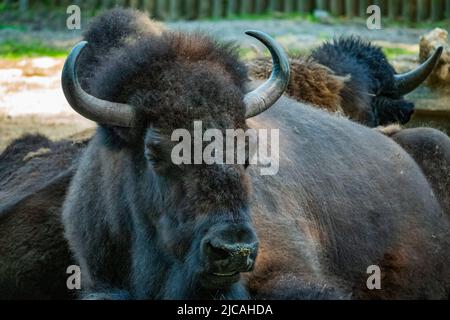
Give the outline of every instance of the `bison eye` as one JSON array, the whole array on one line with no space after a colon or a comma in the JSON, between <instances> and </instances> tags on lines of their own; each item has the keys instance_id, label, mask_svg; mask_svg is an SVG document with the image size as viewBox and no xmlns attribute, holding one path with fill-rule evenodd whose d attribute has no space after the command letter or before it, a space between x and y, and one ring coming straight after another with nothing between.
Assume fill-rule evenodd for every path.
<instances>
[{"instance_id":1,"label":"bison eye","mask_svg":"<svg viewBox=\"0 0 450 320\"><path fill-rule=\"evenodd\" d=\"M145 154L146 154L147 161L152 165L154 166L158 163L160 159L151 152L147 150L146 150Z\"/></svg>"}]
</instances>

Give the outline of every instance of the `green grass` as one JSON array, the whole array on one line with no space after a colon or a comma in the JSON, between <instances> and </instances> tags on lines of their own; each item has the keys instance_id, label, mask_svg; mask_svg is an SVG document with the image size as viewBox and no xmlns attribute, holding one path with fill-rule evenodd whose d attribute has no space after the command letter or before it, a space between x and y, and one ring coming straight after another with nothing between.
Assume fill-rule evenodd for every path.
<instances>
[{"instance_id":1,"label":"green grass","mask_svg":"<svg viewBox=\"0 0 450 320\"><path fill-rule=\"evenodd\" d=\"M42 56L57 57L64 57L68 55L68 50L48 46L43 43L38 41L28 42L27 43L14 41L15 40L5 40L0 43L0 58L5 59L18 59L28 57L38 57Z\"/></svg>"},{"instance_id":2,"label":"green grass","mask_svg":"<svg viewBox=\"0 0 450 320\"><path fill-rule=\"evenodd\" d=\"M415 51L397 47L384 47L382 49L384 53L387 57L390 60L402 55L417 55L417 52Z\"/></svg>"},{"instance_id":3,"label":"green grass","mask_svg":"<svg viewBox=\"0 0 450 320\"><path fill-rule=\"evenodd\" d=\"M402 20L394 20L386 18L383 18L382 23L382 27L384 28L388 27L391 28L397 27L398 28L406 27L410 28L423 29L433 29L439 27L447 30L450 29L450 20L448 19L436 22L428 21L415 22Z\"/></svg>"},{"instance_id":4,"label":"green grass","mask_svg":"<svg viewBox=\"0 0 450 320\"><path fill-rule=\"evenodd\" d=\"M0 24L0 30L10 30L25 31L27 30L26 26L22 25L3 24Z\"/></svg>"},{"instance_id":5,"label":"green grass","mask_svg":"<svg viewBox=\"0 0 450 320\"><path fill-rule=\"evenodd\" d=\"M240 14L229 16L225 18L221 17L222 18L213 18L209 17L202 19L198 19L201 20L213 21L224 20L248 20L252 21L269 20L303 20L311 22L318 22L318 20L311 14L290 13L278 12L273 13L255 14L246 14L240 15Z\"/></svg>"}]
</instances>

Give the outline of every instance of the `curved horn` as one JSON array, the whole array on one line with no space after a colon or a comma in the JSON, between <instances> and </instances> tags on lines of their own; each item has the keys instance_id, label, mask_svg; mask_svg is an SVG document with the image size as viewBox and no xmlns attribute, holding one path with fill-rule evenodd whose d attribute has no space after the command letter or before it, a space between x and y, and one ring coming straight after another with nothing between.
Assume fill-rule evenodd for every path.
<instances>
[{"instance_id":1,"label":"curved horn","mask_svg":"<svg viewBox=\"0 0 450 320\"><path fill-rule=\"evenodd\" d=\"M411 71L404 74L395 75L395 88L401 95L405 95L411 92L421 85L427 78L431 73L436 65L443 51L443 47L440 46L431 57L427 59L424 63L415 69Z\"/></svg>"},{"instance_id":2,"label":"curved horn","mask_svg":"<svg viewBox=\"0 0 450 320\"><path fill-rule=\"evenodd\" d=\"M272 56L273 62L273 69L270 78L263 84L254 90L246 94L244 101L246 108L246 119L251 118L267 110L279 99L286 89L290 80L290 67L289 60L284 50L277 44L275 40L265 33L258 31L252 30L250 31L246 31L246 34L260 40L269 50Z\"/></svg>"},{"instance_id":3,"label":"curved horn","mask_svg":"<svg viewBox=\"0 0 450 320\"><path fill-rule=\"evenodd\" d=\"M83 90L79 82L77 72L77 63L80 53L87 44L86 40L75 45L67 58L63 69L61 78L63 91L66 98L69 103L74 110L81 115L89 119L98 123L122 127L133 127L136 122L135 110L132 106L125 104L111 102L99 99L89 94Z\"/></svg>"}]
</instances>

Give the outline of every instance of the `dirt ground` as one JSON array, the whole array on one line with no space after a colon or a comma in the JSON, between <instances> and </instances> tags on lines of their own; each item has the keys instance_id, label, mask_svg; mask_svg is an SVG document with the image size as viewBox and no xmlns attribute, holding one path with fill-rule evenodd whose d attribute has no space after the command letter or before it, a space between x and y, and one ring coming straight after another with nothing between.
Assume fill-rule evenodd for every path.
<instances>
[{"instance_id":1,"label":"dirt ground","mask_svg":"<svg viewBox=\"0 0 450 320\"><path fill-rule=\"evenodd\" d=\"M9 60L0 60L0 150L4 149L11 141L27 133L40 133L55 139L59 139L94 126L94 124L73 112L65 100L60 87L60 75L64 59L44 58Z\"/></svg>"},{"instance_id":2,"label":"dirt ground","mask_svg":"<svg viewBox=\"0 0 450 320\"><path fill-rule=\"evenodd\" d=\"M84 119L73 111L66 102L60 86L60 74L64 62L63 58L40 57L15 60L0 60L0 152L13 140L26 133L42 133L56 140L95 126L92 122ZM257 42L244 35L244 31L250 29L266 30L292 53L306 53L317 45L338 35L357 34L386 48L401 48L409 53L403 56L396 56L392 62L400 72L412 69L417 63L419 36L430 30L411 29L407 28L370 31L364 25L355 23L343 25L334 25L320 24L297 20L279 20L267 21L214 21L168 23L170 28L186 30L206 30L220 39L237 41L242 48L251 54L255 52L253 46L261 47ZM26 32L14 30L0 30L0 40L5 39L39 39L63 48L69 48L80 39L80 32L64 31L66 32L38 31ZM433 92L425 87L408 97L416 102L419 108L450 108L450 94Z\"/></svg>"}]
</instances>

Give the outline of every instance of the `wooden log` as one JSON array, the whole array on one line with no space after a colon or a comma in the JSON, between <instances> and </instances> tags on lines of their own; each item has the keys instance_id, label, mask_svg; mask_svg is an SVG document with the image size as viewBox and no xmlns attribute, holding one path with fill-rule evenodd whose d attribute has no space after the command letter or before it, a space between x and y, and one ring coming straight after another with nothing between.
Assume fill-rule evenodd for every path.
<instances>
[{"instance_id":1,"label":"wooden log","mask_svg":"<svg viewBox=\"0 0 450 320\"><path fill-rule=\"evenodd\" d=\"M198 3L198 16L201 20L202 19L206 18L210 16L209 11L210 8L209 1L200 0Z\"/></svg>"},{"instance_id":2,"label":"wooden log","mask_svg":"<svg viewBox=\"0 0 450 320\"><path fill-rule=\"evenodd\" d=\"M169 19L172 20L176 20L179 18L181 11L180 0L169 0Z\"/></svg>"},{"instance_id":3,"label":"wooden log","mask_svg":"<svg viewBox=\"0 0 450 320\"><path fill-rule=\"evenodd\" d=\"M251 5L250 0L242 0L240 1L239 10L239 14L242 16L248 15L250 13L250 9Z\"/></svg>"},{"instance_id":4,"label":"wooden log","mask_svg":"<svg viewBox=\"0 0 450 320\"><path fill-rule=\"evenodd\" d=\"M359 14L360 18L361 18L365 19L367 16L367 9L369 6L369 2L366 0L362 0L360 1L359 2Z\"/></svg>"},{"instance_id":5,"label":"wooden log","mask_svg":"<svg viewBox=\"0 0 450 320\"><path fill-rule=\"evenodd\" d=\"M238 0L228 0L227 3L227 9L226 16L228 17L232 17L236 15L237 1Z\"/></svg>"},{"instance_id":6,"label":"wooden log","mask_svg":"<svg viewBox=\"0 0 450 320\"><path fill-rule=\"evenodd\" d=\"M358 0L346 0L345 3L345 10L346 16L350 18L354 17L357 13L358 9Z\"/></svg>"},{"instance_id":7,"label":"wooden log","mask_svg":"<svg viewBox=\"0 0 450 320\"><path fill-rule=\"evenodd\" d=\"M327 10L327 1L325 0L318 0L316 1L317 9L322 10Z\"/></svg>"},{"instance_id":8,"label":"wooden log","mask_svg":"<svg viewBox=\"0 0 450 320\"><path fill-rule=\"evenodd\" d=\"M194 0L185 0L185 3L186 17L188 20L192 20L196 18L196 15L197 11L195 5L196 1Z\"/></svg>"},{"instance_id":9,"label":"wooden log","mask_svg":"<svg viewBox=\"0 0 450 320\"><path fill-rule=\"evenodd\" d=\"M290 14L294 12L294 0L284 0L284 8L283 8L285 13Z\"/></svg>"},{"instance_id":10,"label":"wooden log","mask_svg":"<svg viewBox=\"0 0 450 320\"><path fill-rule=\"evenodd\" d=\"M308 13L312 11L313 5L312 1L310 0L297 0L297 8L300 13Z\"/></svg>"},{"instance_id":11,"label":"wooden log","mask_svg":"<svg viewBox=\"0 0 450 320\"><path fill-rule=\"evenodd\" d=\"M155 11L156 7L155 4L155 0L144 0L143 7L144 10L148 13L150 17L154 17L155 15Z\"/></svg>"},{"instance_id":12,"label":"wooden log","mask_svg":"<svg viewBox=\"0 0 450 320\"><path fill-rule=\"evenodd\" d=\"M223 1L221 0L213 0L212 3L212 16L214 19L218 19L222 17Z\"/></svg>"},{"instance_id":13,"label":"wooden log","mask_svg":"<svg viewBox=\"0 0 450 320\"><path fill-rule=\"evenodd\" d=\"M116 0L115 2L117 6L124 7L125 7L126 1L124 0Z\"/></svg>"},{"instance_id":14,"label":"wooden log","mask_svg":"<svg viewBox=\"0 0 450 320\"><path fill-rule=\"evenodd\" d=\"M166 0L157 0L156 4L156 8L155 15L157 18L163 20L167 19L167 9L166 4L167 4Z\"/></svg>"},{"instance_id":15,"label":"wooden log","mask_svg":"<svg viewBox=\"0 0 450 320\"><path fill-rule=\"evenodd\" d=\"M404 20L409 21L411 17L411 4L410 0L403 0L402 3L402 16Z\"/></svg>"},{"instance_id":16,"label":"wooden log","mask_svg":"<svg viewBox=\"0 0 450 320\"><path fill-rule=\"evenodd\" d=\"M104 9L108 9L112 7L112 0L102 0L101 3L101 8Z\"/></svg>"},{"instance_id":17,"label":"wooden log","mask_svg":"<svg viewBox=\"0 0 450 320\"><path fill-rule=\"evenodd\" d=\"M400 0L389 0L388 3L388 14L389 18L393 20L398 18L400 10Z\"/></svg>"},{"instance_id":18,"label":"wooden log","mask_svg":"<svg viewBox=\"0 0 450 320\"><path fill-rule=\"evenodd\" d=\"M338 16L342 14L342 1L340 0L331 0L330 3L330 10L331 12L334 16Z\"/></svg>"},{"instance_id":19,"label":"wooden log","mask_svg":"<svg viewBox=\"0 0 450 320\"><path fill-rule=\"evenodd\" d=\"M97 7L97 1L95 0L88 0L86 4L86 9L87 9L86 11L90 13L92 15L94 15Z\"/></svg>"},{"instance_id":20,"label":"wooden log","mask_svg":"<svg viewBox=\"0 0 450 320\"><path fill-rule=\"evenodd\" d=\"M28 10L29 6L29 4L28 0L19 0L19 10L22 12L24 12Z\"/></svg>"},{"instance_id":21,"label":"wooden log","mask_svg":"<svg viewBox=\"0 0 450 320\"><path fill-rule=\"evenodd\" d=\"M442 19L443 9L443 2L440 0L431 0L431 17L432 21L439 21Z\"/></svg>"},{"instance_id":22,"label":"wooden log","mask_svg":"<svg viewBox=\"0 0 450 320\"><path fill-rule=\"evenodd\" d=\"M278 1L276 0L269 0L268 11L268 12L273 13L279 9L278 6Z\"/></svg>"},{"instance_id":23,"label":"wooden log","mask_svg":"<svg viewBox=\"0 0 450 320\"><path fill-rule=\"evenodd\" d=\"M446 18L449 19L450 19L450 0L446 0L446 4L445 2L446 8Z\"/></svg>"},{"instance_id":24,"label":"wooden log","mask_svg":"<svg viewBox=\"0 0 450 320\"><path fill-rule=\"evenodd\" d=\"M265 0L255 0L255 5L254 10L256 14L260 14L264 13L265 9L264 3L265 5Z\"/></svg>"},{"instance_id":25,"label":"wooden log","mask_svg":"<svg viewBox=\"0 0 450 320\"><path fill-rule=\"evenodd\" d=\"M429 9L431 5L429 0L421 0L417 2L417 21L424 21L429 18L430 11Z\"/></svg>"},{"instance_id":26,"label":"wooden log","mask_svg":"<svg viewBox=\"0 0 450 320\"><path fill-rule=\"evenodd\" d=\"M130 0L130 3L129 4L131 8L133 8L137 9L139 6L139 0Z\"/></svg>"}]
</instances>

